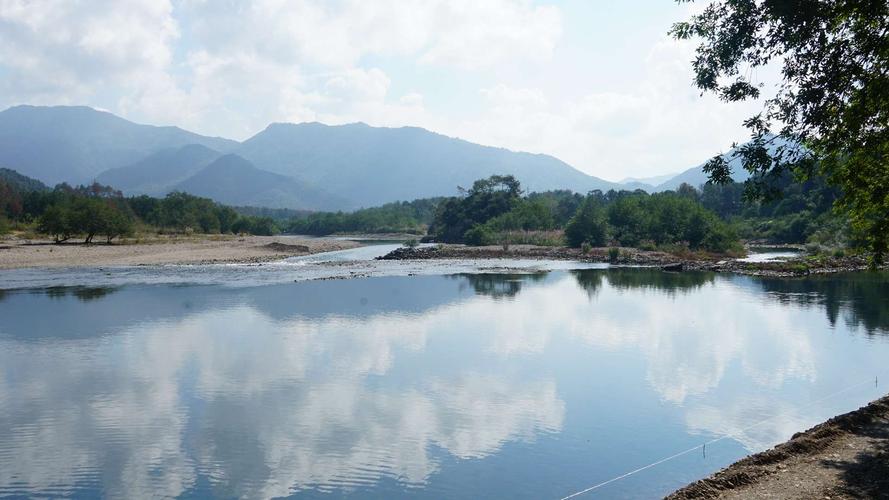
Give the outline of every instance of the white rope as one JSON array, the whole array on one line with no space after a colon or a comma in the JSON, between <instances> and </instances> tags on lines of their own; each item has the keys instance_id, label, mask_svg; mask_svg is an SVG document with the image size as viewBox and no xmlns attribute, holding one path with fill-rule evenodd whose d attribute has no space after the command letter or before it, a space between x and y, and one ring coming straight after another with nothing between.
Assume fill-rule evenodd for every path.
<instances>
[{"instance_id":1,"label":"white rope","mask_svg":"<svg viewBox=\"0 0 889 500\"><path fill-rule=\"evenodd\" d=\"M735 438L734 434L726 434L704 443L659 460L603 482L594 485L561 498L560 500L567 500L590 492L607 485L643 471L710 445L727 438ZM874 384L876 379L865 382L858 383L813 401L797 409L802 410L843 393L867 384ZM751 425L741 429L738 433L743 433L778 417L780 415L773 415L773 416L759 421Z\"/></svg>"}]
</instances>

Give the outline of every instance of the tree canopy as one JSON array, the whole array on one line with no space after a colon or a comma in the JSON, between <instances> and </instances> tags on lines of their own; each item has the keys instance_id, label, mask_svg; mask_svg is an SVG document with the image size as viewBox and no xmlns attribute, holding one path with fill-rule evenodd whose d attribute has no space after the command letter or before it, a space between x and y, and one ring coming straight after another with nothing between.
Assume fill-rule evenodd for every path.
<instances>
[{"instance_id":1,"label":"tree canopy","mask_svg":"<svg viewBox=\"0 0 889 500\"><path fill-rule=\"evenodd\" d=\"M789 171L802 180L820 174L842 190L836 206L847 210L853 228L872 250L876 262L882 261L889 245L889 68L889 4L884 0L718 0L706 6L701 13L674 25L670 34L679 39L700 39L693 65L696 86L706 92L713 92L725 101L739 101L764 97L764 110L744 122L751 132L752 141L736 150L744 168L752 174L747 186L747 196L765 198L777 195L772 181ZM781 65L782 80L772 95L761 96L763 85L753 79L757 68L771 64ZM705 167L714 183L730 180L730 162L717 155Z\"/></svg>"}]
</instances>

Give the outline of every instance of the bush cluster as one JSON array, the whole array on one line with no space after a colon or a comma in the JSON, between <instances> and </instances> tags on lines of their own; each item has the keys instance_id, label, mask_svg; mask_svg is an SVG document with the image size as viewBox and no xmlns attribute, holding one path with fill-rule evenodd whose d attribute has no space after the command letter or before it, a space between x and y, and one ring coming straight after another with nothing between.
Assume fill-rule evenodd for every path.
<instances>
[{"instance_id":1,"label":"bush cluster","mask_svg":"<svg viewBox=\"0 0 889 500\"><path fill-rule=\"evenodd\" d=\"M96 236L104 236L107 242L132 233L137 224L149 225L162 232L201 233L244 233L270 235L280 231L272 218L240 215L233 209L207 199L176 191L160 199L147 196L127 197L110 187L97 184L73 187L63 183L51 189L31 179L4 171L0 177L0 218L36 227L38 231L51 236L59 243L77 236L83 237L85 243L91 243Z\"/></svg>"},{"instance_id":2,"label":"bush cluster","mask_svg":"<svg viewBox=\"0 0 889 500\"><path fill-rule=\"evenodd\" d=\"M395 233L424 234L426 228L431 222L439 198L430 198L406 202L394 202L377 207L358 210L351 212L316 212L293 218L287 224L287 231L296 234L306 234L319 236L340 233Z\"/></svg>"},{"instance_id":3,"label":"bush cluster","mask_svg":"<svg viewBox=\"0 0 889 500\"><path fill-rule=\"evenodd\" d=\"M640 192L618 194L610 199L597 193L589 195L565 229L566 239L571 246L580 247L584 242L598 248L611 243L622 246L655 248L664 245L683 244L692 249L700 249L720 253L728 252L738 245L738 237L732 227L692 198L669 191L652 195Z\"/></svg>"}]
</instances>

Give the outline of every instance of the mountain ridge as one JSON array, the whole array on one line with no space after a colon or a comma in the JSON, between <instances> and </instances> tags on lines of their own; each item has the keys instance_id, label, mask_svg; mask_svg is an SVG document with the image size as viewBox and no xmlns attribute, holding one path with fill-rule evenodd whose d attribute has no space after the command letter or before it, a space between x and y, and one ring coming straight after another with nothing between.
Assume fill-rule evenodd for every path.
<instances>
[{"instance_id":1,"label":"mountain ridge","mask_svg":"<svg viewBox=\"0 0 889 500\"><path fill-rule=\"evenodd\" d=\"M170 191L182 191L199 196L207 197L224 204L236 206L253 206L273 208L291 208L296 204L302 208L316 210L333 210L348 203L325 192L305 185L289 177L258 169L251 162L236 154L231 153L221 156L173 187Z\"/></svg>"},{"instance_id":2,"label":"mountain ridge","mask_svg":"<svg viewBox=\"0 0 889 500\"><path fill-rule=\"evenodd\" d=\"M236 141L199 135L174 126L161 127L134 123L108 112L84 106L42 106L20 105L0 111L0 163L51 185L61 182L78 183L90 182L103 171L138 161L161 149L192 144L199 144L225 152L237 145Z\"/></svg>"},{"instance_id":3,"label":"mountain ridge","mask_svg":"<svg viewBox=\"0 0 889 500\"><path fill-rule=\"evenodd\" d=\"M510 174L516 176L527 190L572 189L581 193L596 189L608 190L619 185L588 175L549 155L511 151L507 149L480 145L416 127L374 127L361 123L342 125L328 125L312 122L296 124L275 123L243 142L237 153L251 161L259 168L300 179L355 201L358 206L372 206L391 201L456 194L458 186L469 186L476 179L495 174Z\"/></svg>"},{"instance_id":4,"label":"mountain ridge","mask_svg":"<svg viewBox=\"0 0 889 500\"><path fill-rule=\"evenodd\" d=\"M184 186L201 193L215 193L231 203L244 204L228 190L237 180L252 190L248 199L273 204L268 206L298 209L317 208L345 210L423 198L456 195L459 187L469 187L475 180L495 174L516 176L527 191L567 189L577 192L642 189L651 192L677 188L683 181L698 187L707 179L699 164L657 184L652 183L665 177L625 178L623 183L608 181L585 173L553 156L482 145L415 126L375 127L362 122L331 126L318 122L290 123L276 121L242 142L197 134L174 126L157 126L134 123L109 112L83 106L41 106L19 105L0 111L0 164L51 185L59 182L86 183L96 180L131 194L161 195ZM199 179L220 184L214 187L187 181L223 156L233 154L241 158L240 167L204 172ZM744 181L746 172L735 167L735 180ZM261 184L267 192L255 191ZM258 180L250 184L251 174Z\"/></svg>"}]
</instances>

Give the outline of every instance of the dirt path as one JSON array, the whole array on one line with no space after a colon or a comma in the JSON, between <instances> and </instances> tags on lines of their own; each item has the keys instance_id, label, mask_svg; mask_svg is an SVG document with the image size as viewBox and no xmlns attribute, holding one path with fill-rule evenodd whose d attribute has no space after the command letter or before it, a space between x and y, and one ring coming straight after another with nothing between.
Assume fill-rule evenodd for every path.
<instances>
[{"instance_id":1,"label":"dirt path","mask_svg":"<svg viewBox=\"0 0 889 500\"><path fill-rule=\"evenodd\" d=\"M114 245L96 244L92 245L68 244L55 245L48 241L26 241L9 239L0 241L0 269L10 269L32 267L66 267L167 264L228 263L246 263L270 261L297 255L301 255L352 248L360 245L354 241L316 238L246 236L220 236L158 237L142 241L128 240Z\"/></svg>"},{"instance_id":2,"label":"dirt path","mask_svg":"<svg viewBox=\"0 0 889 500\"><path fill-rule=\"evenodd\" d=\"M866 498L889 499L889 395L860 409L831 419L802 433L770 450L744 458L710 477L691 484L667 497L672 500L681 500L699 498L740 499L757 498L780 499L839 499Z\"/></svg>"}]
</instances>

